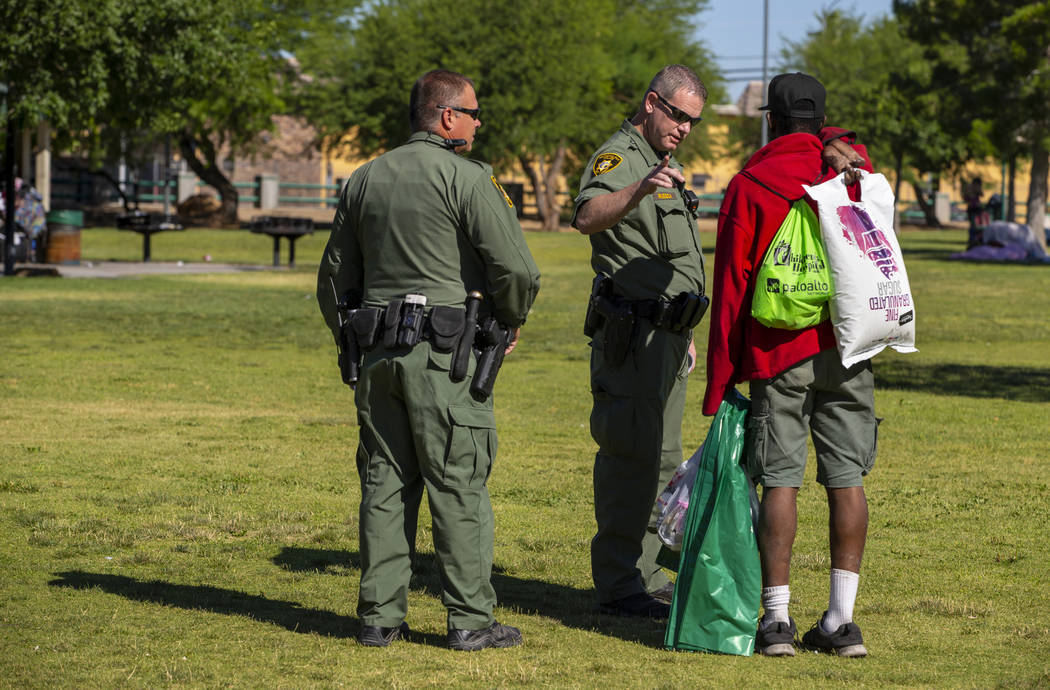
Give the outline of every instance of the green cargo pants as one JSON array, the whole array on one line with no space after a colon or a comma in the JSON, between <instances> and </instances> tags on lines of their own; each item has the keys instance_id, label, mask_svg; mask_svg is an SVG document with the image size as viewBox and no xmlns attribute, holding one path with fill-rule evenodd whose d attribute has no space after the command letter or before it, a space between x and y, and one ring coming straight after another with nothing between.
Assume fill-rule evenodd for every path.
<instances>
[{"instance_id":1,"label":"green cargo pants","mask_svg":"<svg viewBox=\"0 0 1050 690\"><path fill-rule=\"evenodd\" d=\"M681 423L685 405L688 364L686 355L691 337L656 329L640 320L631 351L622 365L615 367L606 362L602 348L603 330L599 329L592 342L591 373L593 404L590 422L592 436L598 445L593 476L597 531L591 543L592 574L599 603L611 602L637 593L659 589L669 581L656 561L661 541L647 528L656 516L655 499L682 460Z\"/></svg>"},{"instance_id":2,"label":"green cargo pants","mask_svg":"<svg viewBox=\"0 0 1050 690\"><path fill-rule=\"evenodd\" d=\"M422 342L414 348L389 351L380 346L365 355L355 396L360 430L357 465L361 483L360 525L361 579L357 612L364 625L397 626L406 617L408 589L411 575L410 556L415 547L416 519L424 486L432 517L434 546L442 584L442 600L448 611L448 628L476 630L491 625L496 597L490 581L493 557L494 519L486 484L498 446L491 397L485 403L474 400L469 391L471 374L459 384L449 381L451 354L433 352L428 342Z\"/></svg>"}]
</instances>

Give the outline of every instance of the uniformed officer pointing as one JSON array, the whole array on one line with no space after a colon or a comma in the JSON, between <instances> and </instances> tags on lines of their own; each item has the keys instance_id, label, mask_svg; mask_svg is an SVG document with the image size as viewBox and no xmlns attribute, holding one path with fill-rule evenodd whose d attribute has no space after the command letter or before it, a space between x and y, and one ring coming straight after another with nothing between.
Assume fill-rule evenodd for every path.
<instances>
[{"instance_id":1,"label":"uniformed officer pointing","mask_svg":"<svg viewBox=\"0 0 1050 690\"><path fill-rule=\"evenodd\" d=\"M695 217L696 198L684 185L685 179L673 153L699 122L708 91L693 71L681 64L663 68L651 82L635 115L599 148L584 171L572 224L591 239L593 268L596 274L585 329L591 340L592 435L597 445L593 482L597 531L591 543L592 574L601 611L617 615L667 617L672 587L656 560L661 542L646 529L653 517L655 498L682 459L681 432L687 377L696 359L691 332L706 310L703 261Z\"/></svg>"},{"instance_id":2,"label":"uniformed officer pointing","mask_svg":"<svg viewBox=\"0 0 1050 690\"><path fill-rule=\"evenodd\" d=\"M486 485L497 448L491 389L503 357L512 350L539 288L539 275L510 201L488 165L456 155L471 149L481 110L471 80L454 72L434 69L415 83L410 96L411 135L406 143L355 170L343 190L318 275L317 295L325 320L336 338L344 380L354 386L360 432L356 463L361 484L360 523L361 579L357 610L361 620L360 644L383 647L410 633L405 620L419 505L425 487L433 522L433 541L447 613L448 645L457 651L520 645L520 631L494 621L495 594L491 584L494 529L492 509Z\"/></svg>"}]
</instances>

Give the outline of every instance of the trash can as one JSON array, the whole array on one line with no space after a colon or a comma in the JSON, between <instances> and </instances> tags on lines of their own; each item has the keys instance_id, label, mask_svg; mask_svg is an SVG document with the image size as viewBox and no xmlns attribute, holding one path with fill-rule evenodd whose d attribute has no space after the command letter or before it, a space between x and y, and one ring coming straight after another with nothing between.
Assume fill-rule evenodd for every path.
<instances>
[{"instance_id":1,"label":"trash can","mask_svg":"<svg viewBox=\"0 0 1050 690\"><path fill-rule=\"evenodd\" d=\"M79 210L53 210L47 214L47 225L46 262L53 264L79 264L81 257L81 229L83 225L83 212Z\"/></svg>"}]
</instances>

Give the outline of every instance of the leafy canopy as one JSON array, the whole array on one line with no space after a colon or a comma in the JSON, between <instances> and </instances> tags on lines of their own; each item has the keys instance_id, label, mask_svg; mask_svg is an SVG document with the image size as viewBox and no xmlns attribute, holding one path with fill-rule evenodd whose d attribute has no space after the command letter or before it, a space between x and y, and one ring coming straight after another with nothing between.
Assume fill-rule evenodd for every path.
<instances>
[{"instance_id":1,"label":"leafy canopy","mask_svg":"<svg viewBox=\"0 0 1050 690\"><path fill-rule=\"evenodd\" d=\"M350 47L327 65L321 64L316 87L303 95L303 107L335 145L366 156L402 144L408 133L407 96L414 81L427 70L440 67L462 72L474 79L484 111L474 154L499 166L512 164L524 151L549 156L562 144L584 161L624 118L634 112L650 78L664 65L676 61L692 66L706 82L714 82L711 55L690 38L693 27L686 19L706 8L706 0L664 0L646 3L635 0L583 0L573 3L550 0L504 4L497 9L482 0L464 0L452 6L432 0L371 3L345 25ZM717 83L708 83L714 99L721 95Z\"/></svg>"}]
</instances>

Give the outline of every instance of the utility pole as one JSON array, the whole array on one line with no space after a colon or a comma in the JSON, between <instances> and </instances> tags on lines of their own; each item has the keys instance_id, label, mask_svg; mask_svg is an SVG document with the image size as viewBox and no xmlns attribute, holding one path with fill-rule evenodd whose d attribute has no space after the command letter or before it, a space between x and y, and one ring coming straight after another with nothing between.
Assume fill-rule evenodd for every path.
<instances>
[{"instance_id":1,"label":"utility pole","mask_svg":"<svg viewBox=\"0 0 1050 690\"><path fill-rule=\"evenodd\" d=\"M763 0L763 42L762 75L762 97L767 92L768 77L768 0ZM764 110L761 115L761 146L764 147L768 142L768 125Z\"/></svg>"}]
</instances>

